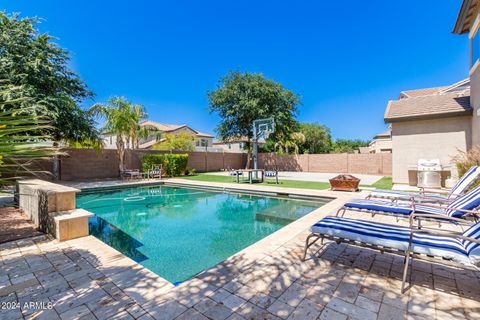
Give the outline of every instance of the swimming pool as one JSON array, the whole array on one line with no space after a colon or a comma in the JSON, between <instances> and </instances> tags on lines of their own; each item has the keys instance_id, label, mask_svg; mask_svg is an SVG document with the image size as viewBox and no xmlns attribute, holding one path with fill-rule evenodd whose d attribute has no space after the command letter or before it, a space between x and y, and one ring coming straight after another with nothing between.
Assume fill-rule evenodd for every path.
<instances>
[{"instance_id":1,"label":"swimming pool","mask_svg":"<svg viewBox=\"0 0 480 320\"><path fill-rule=\"evenodd\" d=\"M109 190L82 191L77 197L77 207L88 210L96 215L89 220L90 234L98 238L172 283L182 282L202 271L211 267L326 203L329 200L308 201L253 195L231 193L172 186L158 185L156 186L141 186Z\"/></svg>"}]
</instances>

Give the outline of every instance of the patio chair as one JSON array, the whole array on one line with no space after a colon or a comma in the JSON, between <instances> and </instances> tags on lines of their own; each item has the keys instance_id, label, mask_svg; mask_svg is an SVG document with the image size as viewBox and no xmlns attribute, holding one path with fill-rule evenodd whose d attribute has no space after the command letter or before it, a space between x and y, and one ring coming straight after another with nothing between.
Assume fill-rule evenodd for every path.
<instances>
[{"instance_id":1,"label":"patio chair","mask_svg":"<svg viewBox=\"0 0 480 320\"><path fill-rule=\"evenodd\" d=\"M276 184L280 183L279 182L278 177L278 169L276 168L268 168L267 170L266 168L264 174L266 178L275 178Z\"/></svg>"},{"instance_id":2,"label":"patio chair","mask_svg":"<svg viewBox=\"0 0 480 320\"><path fill-rule=\"evenodd\" d=\"M121 178L124 179L135 179L133 178L141 179L142 177L142 173L137 169L126 169L121 172Z\"/></svg>"},{"instance_id":3,"label":"patio chair","mask_svg":"<svg viewBox=\"0 0 480 320\"><path fill-rule=\"evenodd\" d=\"M399 200L408 200L406 201L414 200L420 202L448 202L452 201L459 196L465 193L480 176L480 166L473 166L465 173L447 194L426 194L424 188L420 188L420 192L406 192L390 190L377 190L373 191L366 197L367 199L376 198L389 199L394 201Z\"/></svg>"},{"instance_id":4,"label":"patio chair","mask_svg":"<svg viewBox=\"0 0 480 320\"><path fill-rule=\"evenodd\" d=\"M346 210L363 211L373 214L380 214L400 216L408 216L414 213L421 213L435 215L442 217L462 217L466 215L472 215L476 220L480 213L480 212L473 210L480 206L480 185L467 193L458 197L453 201L445 205L422 203L420 204L413 201L409 203L400 203L368 199L358 199L347 202L337 212L337 216L342 212L344 214Z\"/></svg>"},{"instance_id":5,"label":"patio chair","mask_svg":"<svg viewBox=\"0 0 480 320\"><path fill-rule=\"evenodd\" d=\"M404 293L409 264L414 255L421 258L428 259L434 257L452 261L478 270L480 263L480 221L471 226L462 233L457 232L422 228L416 228L413 224L413 219L421 219L429 215L417 215L411 217L410 227L405 227L338 217L325 217L311 227L311 234L307 237L303 257L304 262L308 249L320 239L323 246L323 239L333 240L338 244L343 242L349 244L378 250L382 252L399 253L405 255L401 292ZM457 224L466 221L454 218Z\"/></svg>"},{"instance_id":6,"label":"patio chair","mask_svg":"<svg viewBox=\"0 0 480 320\"><path fill-rule=\"evenodd\" d=\"M163 169L162 165L152 165L150 169L147 172L147 179L154 178L156 178L161 179L162 175Z\"/></svg>"},{"instance_id":7,"label":"patio chair","mask_svg":"<svg viewBox=\"0 0 480 320\"><path fill-rule=\"evenodd\" d=\"M234 182L238 182L237 181L241 176L243 179L243 172L240 172L239 170L231 168L228 169L229 174L232 178L233 183Z\"/></svg>"}]
</instances>

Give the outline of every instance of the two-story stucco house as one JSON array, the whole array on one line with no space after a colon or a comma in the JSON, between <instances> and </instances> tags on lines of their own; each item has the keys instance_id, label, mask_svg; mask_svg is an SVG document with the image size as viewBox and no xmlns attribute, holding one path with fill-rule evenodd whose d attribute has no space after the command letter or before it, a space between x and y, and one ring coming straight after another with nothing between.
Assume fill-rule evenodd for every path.
<instances>
[{"instance_id":1,"label":"two-story stucco house","mask_svg":"<svg viewBox=\"0 0 480 320\"><path fill-rule=\"evenodd\" d=\"M230 139L229 141L225 141L219 140L213 142L214 147L224 151L225 152L230 152L239 153L248 152L247 145L248 141L248 137L239 137L234 139ZM257 145L261 146L265 144L265 140L261 139L260 138Z\"/></svg>"},{"instance_id":2,"label":"two-story stucco house","mask_svg":"<svg viewBox=\"0 0 480 320\"><path fill-rule=\"evenodd\" d=\"M187 125L183 124L182 125L172 124L165 124L147 120L139 124L142 126L155 127L161 134L174 134L179 133L186 132L190 133L195 136L194 146L196 150L200 151L204 151L212 147L213 140L214 136L209 134L198 131L193 129ZM155 144L163 142L157 139L158 135L152 135L154 136L144 139L139 142L139 149L149 149ZM114 135L105 134L103 140L105 149L116 149L116 136Z\"/></svg>"},{"instance_id":3,"label":"two-story stucco house","mask_svg":"<svg viewBox=\"0 0 480 320\"><path fill-rule=\"evenodd\" d=\"M473 115L471 120L472 138L472 145L480 145L480 32L478 32L480 27L480 0L463 0L453 31L456 34L468 34L468 38L470 43L470 75L469 75L471 90L470 103L473 110Z\"/></svg>"},{"instance_id":4,"label":"two-story stucco house","mask_svg":"<svg viewBox=\"0 0 480 320\"><path fill-rule=\"evenodd\" d=\"M375 135L371 142L369 143L368 150L369 153L392 153L392 140L391 131L390 129L386 131Z\"/></svg>"},{"instance_id":5,"label":"two-story stucco house","mask_svg":"<svg viewBox=\"0 0 480 320\"><path fill-rule=\"evenodd\" d=\"M398 184L405 184L416 185L417 179L417 162L421 159L431 160L438 159L443 167L443 180L450 176L456 177L457 173L451 159L461 151L467 151L472 146L472 109L470 105L470 89L469 78L452 85L439 87L405 91L400 93L399 99L388 102L384 117L385 122L390 123L391 129L392 157L392 167L393 183Z\"/></svg>"},{"instance_id":6,"label":"two-story stucco house","mask_svg":"<svg viewBox=\"0 0 480 320\"><path fill-rule=\"evenodd\" d=\"M416 185L416 176L415 167L419 159L439 159L444 169L443 178L450 176L457 177L457 171L451 159L461 151L468 151L471 147L480 145L480 31L480 0L463 0L453 31L454 34L468 34L471 49L470 60L470 73L468 78L452 85L401 92L399 98L388 103L384 117L385 121L391 124L392 134L392 159L393 183Z\"/></svg>"}]
</instances>

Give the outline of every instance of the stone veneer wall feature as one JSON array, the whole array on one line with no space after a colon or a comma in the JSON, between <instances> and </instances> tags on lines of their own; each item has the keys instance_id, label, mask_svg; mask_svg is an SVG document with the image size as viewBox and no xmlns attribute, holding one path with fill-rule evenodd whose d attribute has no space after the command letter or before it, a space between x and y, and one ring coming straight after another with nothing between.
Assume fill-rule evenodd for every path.
<instances>
[{"instance_id":1,"label":"stone veneer wall feature","mask_svg":"<svg viewBox=\"0 0 480 320\"><path fill-rule=\"evenodd\" d=\"M94 214L82 209L76 209L76 193L81 190L37 179L17 181L17 191L19 208L23 211L40 231L51 234L60 241L72 239L88 235L88 217Z\"/></svg>"}]
</instances>

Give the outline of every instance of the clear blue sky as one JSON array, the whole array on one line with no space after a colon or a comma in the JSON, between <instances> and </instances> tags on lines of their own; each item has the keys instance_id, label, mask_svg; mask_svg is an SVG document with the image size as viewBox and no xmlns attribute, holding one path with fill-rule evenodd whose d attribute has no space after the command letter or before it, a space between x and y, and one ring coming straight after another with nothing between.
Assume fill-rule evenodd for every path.
<instances>
[{"instance_id":1,"label":"clear blue sky","mask_svg":"<svg viewBox=\"0 0 480 320\"><path fill-rule=\"evenodd\" d=\"M198 130L213 133L219 118L207 111L207 91L215 88L219 77L230 70L259 72L301 95L303 100L298 119L307 122L319 122L331 128L334 138L368 138L385 129L383 114L388 100L397 98L400 91L425 87L450 84L467 77L469 54L467 37L450 34L462 0L342 1L284 1L280 0L264 1L125 1L5 0L1 2L5 11L46 18L40 28L59 38L59 44L73 53L72 68L78 72L96 94L95 101L104 101L112 95L122 95L137 103L145 105L152 120L167 123L186 123ZM86 107L94 102L88 100Z\"/></svg>"}]
</instances>

